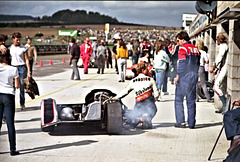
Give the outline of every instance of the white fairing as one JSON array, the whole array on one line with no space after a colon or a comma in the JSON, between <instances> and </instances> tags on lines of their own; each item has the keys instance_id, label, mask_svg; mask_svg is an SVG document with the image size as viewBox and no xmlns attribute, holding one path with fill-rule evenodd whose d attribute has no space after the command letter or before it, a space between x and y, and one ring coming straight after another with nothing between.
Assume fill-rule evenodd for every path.
<instances>
[{"instance_id":1,"label":"white fairing","mask_svg":"<svg viewBox=\"0 0 240 162\"><path fill-rule=\"evenodd\" d=\"M45 108L46 104L44 107L44 101L45 103L44 98L41 102L41 125L44 127L48 126L53 125L58 122L58 115L56 102L53 98L51 105L53 110L53 118L50 122L46 123L44 123L44 119L46 111Z\"/></svg>"},{"instance_id":2,"label":"white fairing","mask_svg":"<svg viewBox=\"0 0 240 162\"><path fill-rule=\"evenodd\" d=\"M84 120L101 120L101 102L96 101L94 102L90 104L89 103L87 115L85 116Z\"/></svg>"}]
</instances>

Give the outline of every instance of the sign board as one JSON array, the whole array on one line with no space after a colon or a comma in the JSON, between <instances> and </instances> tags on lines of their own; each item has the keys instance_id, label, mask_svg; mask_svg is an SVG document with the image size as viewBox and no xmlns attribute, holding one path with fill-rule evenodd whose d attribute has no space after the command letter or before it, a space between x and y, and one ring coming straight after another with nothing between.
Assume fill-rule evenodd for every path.
<instances>
[{"instance_id":1,"label":"sign board","mask_svg":"<svg viewBox=\"0 0 240 162\"><path fill-rule=\"evenodd\" d=\"M109 33L109 25L110 27L109 23L106 23L105 26L105 33Z\"/></svg>"},{"instance_id":2,"label":"sign board","mask_svg":"<svg viewBox=\"0 0 240 162\"><path fill-rule=\"evenodd\" d=\"M72 31L74 30L59 30L58 33L59 36L77 36L77 30Z\"/></svg>"},{"instance_id":3,"label":"sign board","mask_svg":"<svg viewBox=\"0 0 240 162\"><path fill-rule=\"evenodd\" d=\"M97 37L89 37L90 40L97 40Z\"/></svg>"}]
</instances>

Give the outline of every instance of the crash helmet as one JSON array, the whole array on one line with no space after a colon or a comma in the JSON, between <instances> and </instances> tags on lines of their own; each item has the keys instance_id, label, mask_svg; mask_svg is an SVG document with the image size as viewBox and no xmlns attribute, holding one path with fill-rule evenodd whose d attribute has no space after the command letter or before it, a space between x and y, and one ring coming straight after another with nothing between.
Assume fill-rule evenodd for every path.
<instances>
[{"instance_id":1,"label":"crash helmet","mask_svg":"<svg viewBox=\"0 0 240 162\"><path fill-rule=\"evenodd\" d=\"M75 120L74 113L73 109L69 107L64 107L61 111L60 115L60 119L63 120Z\"/></svg>"}]
</instances>

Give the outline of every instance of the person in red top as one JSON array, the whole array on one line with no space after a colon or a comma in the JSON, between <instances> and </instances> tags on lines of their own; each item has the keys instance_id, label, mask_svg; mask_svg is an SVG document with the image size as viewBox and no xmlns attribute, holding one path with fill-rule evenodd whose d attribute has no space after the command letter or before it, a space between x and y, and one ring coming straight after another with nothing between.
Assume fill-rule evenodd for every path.
<instances>
[{"instance_id":1,"label":"person in red top","mask_svg":"<svg viewBox=\"0 0 240 162\"><path fill-rule=\"evenodd\" d=\"M188 114L188 119L187 121L190 129L194 128L196 120L195 121L196 111L196 86L198 79L198 71L200 63L200 53L197 47L190 43L189 41L190 39L186 31L180 31L182 32L178 33L176 37L177 41L181 47L180 47L178 55L179 59L177 70L177 75L175 79L176 86L175 97L175 110L176 122L175 127L185 127L185 122L184 111L183 100L186 95L186 97Z\"/></svg>"},{"instance_id":2,"label":"person in red top","mask_svg":"<svg viewBox=\"0 0 240 162\"><path fill-rule=\"evenodd\" d=\"M147 53L149 55L148 60L149 64L150 62L151 53L150 55L151 47L151 46L148 42L146 38L143 39L142 49L142 53L143 53L142 57L146 56Z\"/></svg>"},{"instance_id":3,"label":"person in red top","mask_svg":"<svg viewBox=\"0 0 240 162\"><path fill-rule=\"evenodd\" d=\"M88 37L85 38L85 43L82 44L80 48L82 58L84 66L84 74L88 74L88 66L90 58L92 54L92 47L90 43L90 41Z\"/></svg>"}]
</instances>

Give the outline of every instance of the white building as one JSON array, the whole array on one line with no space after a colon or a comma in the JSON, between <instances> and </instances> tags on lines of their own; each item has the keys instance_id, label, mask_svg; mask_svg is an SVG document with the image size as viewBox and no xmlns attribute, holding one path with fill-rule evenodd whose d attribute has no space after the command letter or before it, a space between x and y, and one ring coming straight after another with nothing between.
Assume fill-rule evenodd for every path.
<instances>
[{"instance_id":1,"label":"white building","mask_svg":"<svg viewBox=\"0 0 240 162\"><path fill-rule=\"evenodd\" d=\"M184 13L182 16L182 24L183 30L186 30L188 32L190 24L192 23L197 15L197 14Z\"/></svg>"}]
</instances>

